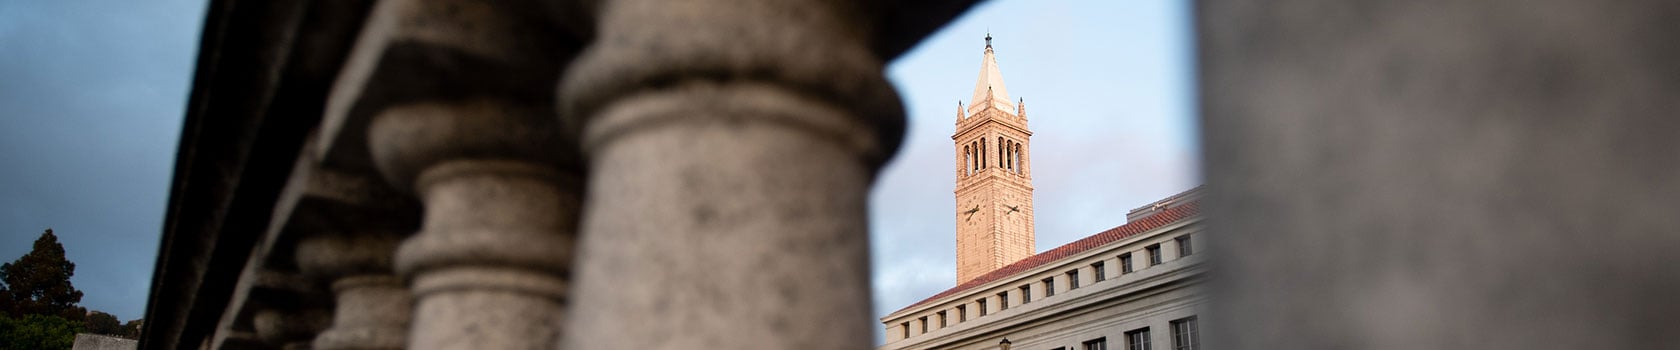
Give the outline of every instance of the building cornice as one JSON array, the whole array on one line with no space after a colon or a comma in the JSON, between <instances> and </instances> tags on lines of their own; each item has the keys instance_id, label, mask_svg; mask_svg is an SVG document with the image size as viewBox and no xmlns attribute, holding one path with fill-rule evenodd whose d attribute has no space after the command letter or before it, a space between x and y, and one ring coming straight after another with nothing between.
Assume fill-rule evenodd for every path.
<instances>
[{"instance_id":1,"label":"building cornice","mask_svg":"<svg viewBox=\"0 0 1680 350\"><path fill-rule=\"evenodd\" d=\"M1129 244L1157 237L1201 222L1201 215L1199 214L1147 231L1092 248L1042 265L1016 274L1011 274L1010 278L1004 278L964 289L959 293L950 294L936 300L925 300L880 318L882 325L890 325L890 321L928 311L955 300L969 300L978 294L990 293L993 289L1020 283L1028 276L1035 276L1046 271L1066 268L1069 261L1077 261L1101 254L1106 254ZM1046 251L1039 254L1047 254L1051 251ZM1137 273L1148 270L1140 269Z\"/></svg>"}]
</instances>

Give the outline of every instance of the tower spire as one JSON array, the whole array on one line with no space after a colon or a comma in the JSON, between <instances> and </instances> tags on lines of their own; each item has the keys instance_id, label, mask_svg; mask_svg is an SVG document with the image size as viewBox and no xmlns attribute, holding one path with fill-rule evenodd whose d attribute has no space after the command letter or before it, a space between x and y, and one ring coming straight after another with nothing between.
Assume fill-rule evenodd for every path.
<instances>
[{"instance_id":1,"label":"tower spire","mask_svg":"<svg viewBox=\"0 0 1680 350\"><path fill-rule=\"evenodd\" d=\"M982 66L976 83L972 98L969 104L970 114L989 105L1007 113L1016 111L1010 99L1002 78L991 43L992 38L988 32L986 39L986 46L984 50Z\"/></svg>"}]
</instances>

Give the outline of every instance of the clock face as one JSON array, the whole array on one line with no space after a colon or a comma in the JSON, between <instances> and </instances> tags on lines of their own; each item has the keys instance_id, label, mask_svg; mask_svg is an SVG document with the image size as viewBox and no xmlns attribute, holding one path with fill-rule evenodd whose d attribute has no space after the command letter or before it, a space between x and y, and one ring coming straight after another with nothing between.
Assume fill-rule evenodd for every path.
<instances>
[{"instance_id":1,"label":"clock face","mask_svg":"<svg viewBox=\"0 0 1680 350\"><path fill-rule=\"evenodd\" d=\"M959 210L958 214L963 217L964 221L972 221L973 217L979 210L979 205L972 205L970 209Z\"/></svg>"}]
</instances>

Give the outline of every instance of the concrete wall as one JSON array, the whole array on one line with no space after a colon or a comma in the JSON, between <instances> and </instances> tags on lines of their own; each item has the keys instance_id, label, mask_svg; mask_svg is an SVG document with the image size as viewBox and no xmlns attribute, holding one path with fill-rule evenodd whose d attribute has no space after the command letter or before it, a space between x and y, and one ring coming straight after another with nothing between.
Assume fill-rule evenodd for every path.
<instances>
[{"instance_id":1,"label":"concrete wall","mask_svg":"<svg viewBox=\"0 0 1680 350\"><path fill-rule=\"evenodd\" d=\"M1680 261L1675 253L1680 242L1680 82L1679 2L1669 1L1518 0L1440 1L1285 0L1281 1L1201 1L1197 8L1209 242L1217 264L1217 320L1209 329L1218 349L1578 349L1680 349Z\"/></svg>"},{"instance_id":2,"label":"concrete wall","mask_svg":"<svg viewBox=\"0 0 1680 350\"><path fill-rule=\"evenodd\" d=\"M102 335L81 333L82 334L76 334L72 350L133 350L137 348L138 344L137 340Z\"/></svg>"}]
</instances>

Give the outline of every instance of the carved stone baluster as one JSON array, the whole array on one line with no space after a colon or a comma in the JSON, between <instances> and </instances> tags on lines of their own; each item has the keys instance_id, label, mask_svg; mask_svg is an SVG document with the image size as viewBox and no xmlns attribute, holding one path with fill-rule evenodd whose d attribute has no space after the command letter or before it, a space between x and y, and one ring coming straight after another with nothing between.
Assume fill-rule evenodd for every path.
<instances>
[{"instance_id":1,"label":"carved stone baluster","mask_svg":"<svg viewBox=\"0 0 1680 350\"><path fill-rule=\"evenodd\" d=\"M252 319L253 324L257 331L258 336L265 342L284 350L307 350L312 348L311 344L317 333L326 327L330 322L330 313L324 308L301 309L265 308L256 312Z\"/></svg>"},{"instance_id":2,"label":"carved stone baluster","mask_svg":"<svg viewBox=\"0 0 1680 350\"><path fill-rule=\"evenodd\" d=\"M318 285L294 272L264 271L257 272L256 281L252 294L256 310L251 317L251 325L258 339L277 348L288 350L311 350L311 341L330 324L331 314L325 304L326 296L319 293L316 289Z\"/></svg>"},{"instance_id":3,"label":"carved stone baluster","mask_svg":"<svg viewBox=\"0 0 1680 350\"><path fill-rule=\"evenodd\" d=\"M407 343L411 349L545 349L553 347L559 336L580 197L581 179L575 142L563 138L555 116L554 87L561 68L577 47L546 22L547 8L536 2L447 0L436 1L388 0L378 3L357 48L352 71L340 78L338 90L356 102L341 104L347 130L364 127L366 153L388 183L417 197L425 209L419 232L402 242L396 256L396 269L414 295L413 316Z\"/></svg>"},{"instance_id":4,"label":"carved stone baluster","mask_svg":"<svg viewBox=\"0 0 1680 350\"><path fill-rule=\"evenodd\" d=\"M304 238L297 246L297 259L300 269L309 275L318 276L329 283L335 296L332 325L315 338L314 348L318 350L349 349L402 349L405 342L411 304L409 294L392 270L392 257L401 238L397 232L323 233Z\"/></svg>"},{"instance_id":5,"label":"carved stone baluster","mask_svg":"<svg viewBox=\"0 0 1680 350\"><path fill-rule=\"evenodd\" d=\"M866 198L876 170L899 145L904 112L882 73L883 58L871 50L869 16L852 1L709 0L699 1L608 0L598 3L596 37L567 74L561 88L570 127L580 131L590 161L588 198L576 278L573 312L565 330L589 336L566 338L563 349L711 348L824 349L868 349L872 344L867 252Z\"/></svg>"},{"instance_id":6,"label":"carved stone baluster","mask_svg":"<svg viewBox=\"0 0 1680 350\"><path fill-rule=\"evenodd\" d=\"M557 166L556 159L537 156L558 149L553 134L538 132L554 118L540 108L522 108L512 101L484 100L469 102L422 104L390 108L374 124L372 137L375 153L386 171L417 192L427 208L420 233L403 244L398 255L398 268L408 279L417 299L411 347L417 349L530 349L551 347L558 336L579 202L579 178Z\"/></svg>"}]
</instances>

